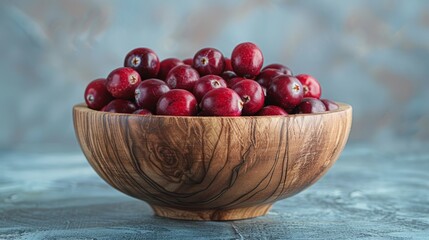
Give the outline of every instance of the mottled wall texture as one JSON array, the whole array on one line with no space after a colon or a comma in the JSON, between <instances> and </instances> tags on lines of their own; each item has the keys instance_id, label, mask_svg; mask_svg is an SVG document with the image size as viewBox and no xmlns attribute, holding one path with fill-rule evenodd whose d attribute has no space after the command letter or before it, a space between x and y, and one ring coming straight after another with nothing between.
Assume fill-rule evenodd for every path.
<instances>
[{"instance_id":1,"label":"mottled wall texture","mask_svg":"<svg viewBox=\"0 0 429 240\"><path fill-rule=\"evenodd\" d=\"M78 149L73 130L71 110L72 105L83 101L83 92L87 83L95 78L107 76L110 70L121 65L125 54L132 48L143 46L152 48L163 58L174 56L185 58L191 56L201 47L214 46L228 55L238 42L249 41L257 43L265 54L266 63L279 62L291 67L295 73L309 73L321 80L324 97L349 103L354 107L354 122L350 142L378 142L402 140L429 140L429 1L382 0L376 1L335 1L329 0L311 1L250 0L234 1L223 0L211 1L117 1L77 0L71 1L25 0L1 0L0 5L0 107L0 149Z\"/></svg>"}]
</instances>

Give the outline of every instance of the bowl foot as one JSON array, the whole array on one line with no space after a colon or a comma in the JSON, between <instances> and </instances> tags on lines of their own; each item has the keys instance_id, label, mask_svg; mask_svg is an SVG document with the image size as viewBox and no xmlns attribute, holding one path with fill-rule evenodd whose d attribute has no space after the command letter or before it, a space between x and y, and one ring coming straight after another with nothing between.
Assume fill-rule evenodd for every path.
<instances>
[{"instance_id":1,"label":"bowl foot","mask_svg":"<svg viewBox=\"0 0 429 240\"><path fill-rule=\"evenodd\" d=\"M217 221L238 220L243 219L252 218L265 215L269 211L272 206L271 202L270 204L265 204L254 206L240 208L230 209L214 209L210 210L190 209L180 209L162 206L152 205L151 206L154 211L155 215L168 218L188 220L206 220Z\"/></svg>"}]
</instances>

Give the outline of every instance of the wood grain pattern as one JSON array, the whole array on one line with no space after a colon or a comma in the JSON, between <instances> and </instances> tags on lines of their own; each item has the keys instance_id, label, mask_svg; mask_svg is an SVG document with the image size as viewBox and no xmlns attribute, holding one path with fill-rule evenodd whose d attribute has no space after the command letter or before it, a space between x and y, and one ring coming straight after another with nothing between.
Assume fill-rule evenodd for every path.
<instances>
[{"instance_id":1,"label":"wood grain pattern","mask_svg":"<svg viewBox=\"0 0 429 240\"><path fill-rule=\"evenodd\" d=\"M96 172L113 187L131 196L144 200L151 205L157 215L185 219L224 220L248 218L265 214L273 202L294 195L318 180L336 160L344 147L349 134L352 118L352 110L349 105L341 104L339 110L321 114L262 117L185 117L145 116L107 113L90 110L84 105L74 106L74 123L77 137L85 155Z\"/></svg>"}]
</instances>

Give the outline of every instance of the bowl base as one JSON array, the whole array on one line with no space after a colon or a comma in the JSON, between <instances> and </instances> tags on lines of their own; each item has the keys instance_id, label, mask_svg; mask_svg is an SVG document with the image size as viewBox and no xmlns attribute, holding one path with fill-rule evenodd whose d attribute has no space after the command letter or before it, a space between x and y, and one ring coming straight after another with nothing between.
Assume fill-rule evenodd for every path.
<instances>
[{"instance_id":1,"label":"bowl base","mask_svg":"<svg viewBox=\"0 0 429 240\"><path fill-rule=\"evenodd\" d=\"M151 206L154 211L155 215L162 217L177 219L188 220L213 221L221 221L236 220L252 218L265 215L272 207L272 203L254 206L231 209L216 209L208 210L190 209L186 210L162 206L152 205Z\"/></svg>"}]
</instances>

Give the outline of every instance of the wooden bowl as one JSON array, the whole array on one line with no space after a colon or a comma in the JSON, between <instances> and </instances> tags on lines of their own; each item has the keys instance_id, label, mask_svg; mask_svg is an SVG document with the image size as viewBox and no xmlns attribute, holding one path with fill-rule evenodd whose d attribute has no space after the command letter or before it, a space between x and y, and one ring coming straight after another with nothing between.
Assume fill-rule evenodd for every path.
<instances>
[{"instance_id":1,"label":"wooden bowl","mask_svg":"<svg viewBox=\"0 0 429 240\"><path fill-rule=\"evenodd\" d=\"M332 166L345 146L352 123L352 107L346 104L341 104L338 110L317 114L282 116L214 117L141 116L137 115L109 113L91 110L84 105L74 106L73 110L75 131L81 147L90 164L101 177L113 187L124 193L149 203L156 215L172 218L195 220L230 220L250 218L266 214L274 202L296 194L317 181Z\"/></svg>"}]
</instances>

